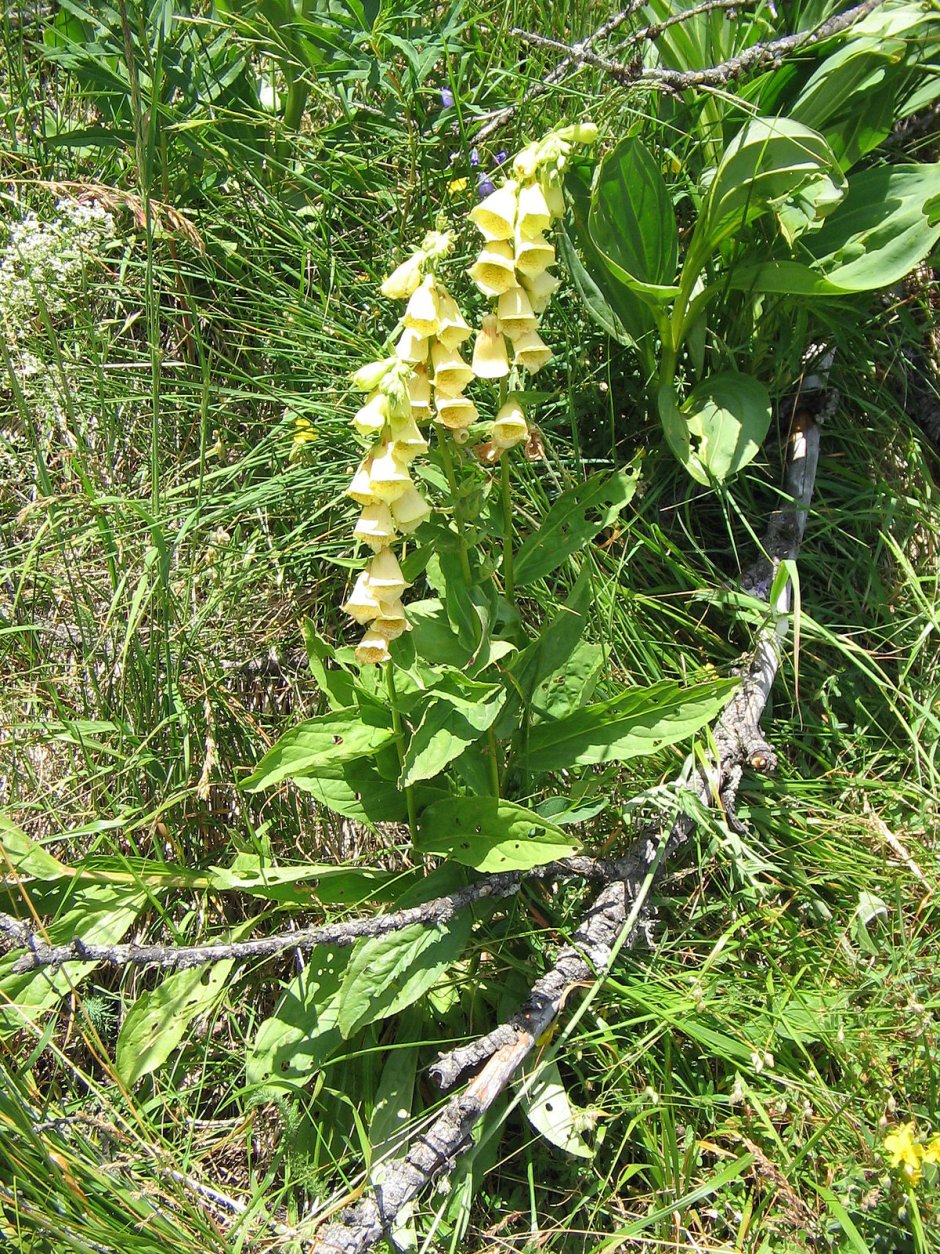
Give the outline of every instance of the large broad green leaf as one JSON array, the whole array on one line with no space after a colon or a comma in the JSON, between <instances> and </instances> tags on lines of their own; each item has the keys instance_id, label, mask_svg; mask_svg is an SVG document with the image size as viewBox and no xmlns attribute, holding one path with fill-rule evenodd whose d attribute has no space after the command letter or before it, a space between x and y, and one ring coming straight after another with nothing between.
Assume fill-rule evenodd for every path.
<instances>
[{"instance_id":1,"label":"large broad green leaf","mask_svg":"<svg viewBox=\"0 0 940 1254\"><path fill-rule=\"evenodd\" d=\"M637 137L626 137L603 161L594 190L588 224L591 241L610 272L622 283L646 300L663 303L672 299L679 291L675 285L678 250L678 236L672 202L657 162Z\"/></svg>"},{"instance_id":2,"label":"large broad green leaf","mask_svg":"<svg viewBox=\"0 0 940 1254\"><path fill-rule=\"evenodd\" d=\"M843 197L846 183L827 141L810 129L785 118L751 120L727 147L709 185L690 247L688 264L697 272L724 239L741 231L761 215L772 209L790 241L831 212Z\"/></svg>"},{"instance_id":3,"label":"large broad green leaf","mask_svg":"<svg viewBox=\"0 0 940 1254\"><path fill-rule=\"evenodd\" d=\"M553 503L538 530L525 540L516 554L515 567L516 585L521 586L544 577L565 561L595 535L610 524L633 497L637 485L640 458L635 458L629 469L611 475L599 474L567 491Z\"/></svg>"},{"instance_id":4,"label":"large broad green leaf","mask_svg":"<svg viewBox=\"0 0 940 1254\"><path fill-rule=\"evenodd\" d=\"M457 758L493 724L506 699L506 689L501 685L474 681L456 672L445 676L429 696L427 706L405 752L400 782L402 788L438 775L448 763Z\"/></svg>"},{"instance_id":5,"label":"large broad green leaf","mask_svg":"<svg viewBox=\"0 0 940 1254\"><path fill-rule=\"evenodd\" d=\"M297 787L313 796L318 803L336 813L369 826L386 822L403 822L407 816L406 801L396 782L400 766L397 751L393 746L385 746L372 760L360 759L342 765L340 778L332 778L303 775L293 780Z\"/></svg>"},{"instance_id":6,"label":"large broad green leaf","mask_svg":"<svg viewBox=\"0 0 940 1254\"><path fill-rule=\"evenodd\" d=\"M591 568L585 563L565 603L558 607L543 627L538 637L514 658L511 670L515 690L523 701L530 702L539 685L566 665L580 640L585 628L592 595Z\"/></svg>"},{"instance_id":7,"label":"large broad green leaf","mask_svg":"<svg viewBox=\"0 0 940 1254\"><path fill-rule=\"evenodd\" d=\"M393 742L395 737L389 711L365 703L360 709L356 707L327 714L306 721L289 730L264 756L253 773L241 786L248 791L256 791L290 779L300 782L306 778L342 779L344 765L357 759L373 757L385 746Z\"/></svg>"},{"instance_id":8,"label":"large broad green leaf","mask_svg":"<svg viewBox=\"0 0 940 1254\"><path fill-rule=\"evenodd\" d=\"M520 1088L520 1100L522 1108L533 1127L552 1144L576 1157L589 1158L593 1156L593 1151L580 1134L579 1125L584 1126L585 1112L573 1107L566 1090L557 1063L538 1064L533 1073L526 1076Z\"/></svg>"},{"instance_id":9,"label":"large broad green leaf","mask_svg":"<svg viewBox=\"0 0 940 1254\"><path fill-rule=\"evenodd\" d=\"M636 347L642 351L648 336L655 330L655 319L648 304L612 274L594 245L588 226L591 203L590 189L574 170L566 175L566 187L570 196L578 250L566 232L562 232L559 242L562 260L589 314L601 328L619 342Z\"/></svg>"},{"instance_id":10,"label":"large broad green leaf","mask_svg":"<svg viewBox=\"0 0 940 1254\"><path fill-rule=\"evenodd\" d=\"M688 423L680 408L674 385L670 382L660 386L656 395L658 412L668 447L680 463L688 469L691 458L691 443Z\"/></svg>"},{"instance_id":11,"label":"large broad green leaf","mask_svg":"<svg viewBox=\"0 0 940 1254\"><path fill-rule=\"evenodd\" d=\"M319 634L310 618L303 621L303 633L309 666L315 682L326 697L331 710L336 711L352 707L355 702L356 683L354 675L349 671L336 665L336 652Z\"/></svg>"},{"instance_id":12,"label":"large broad green leaf","mask_svg":"<svg viewBox=\"0 0 940 1254\"><path fill-rule=\"evenodd\" d=\"M449 797L431 805L421 815L415 846L422 852L439 855L487 873L530 869L579 852L580 846L549 820L523 806L491 797Z\"/></svg>"},{"instance_id":13,"label":"large broad green leaf","mask_svg":"<svg viewBox=\"0 0 940 1254\"><path fill-rule=\"evenodd\" d=\"M625 760L653 753L694 733L718 714L738 684L738 680L719 680L684 688L671 681L663 681L650 687L633 689L613 699L584 707L561 719L540 723L530 729L527 750L520 764L530 772L565 770L574 766Z\"/></svg>"},{"instance_id":14,"label":"large broad green leaf","mask_svg":"<svg viewBox=\"0 0 940 1254\"><path fill-rule=\"evenodd\" d=\"M389 1017L412 1004L438 982L446 968L456 962L470 934L472 919L469 912L464 911L446 923L432 927L416 924L383 937L371 938L358 942L353 951L341 990L338 1024L343 1036L348 1037L370 1023Z\"/></svg>"},{"instance_id":15,"label":"large broad green leaf","mask_svg":"<svg viewBox=\"0 0 940 1254\"><path fill-rule=\"evenodd\" d=\"M689 474L705 485L723 482L752 461L759 451L770 425L772 413L771 401L765 387L752 376L737 372L724 372L707 378L694 388L682 406L682 413L687 421L690 434L698 441L686 464Z\"/></svg>"},{"instance_id":16,"label":"large broad green leaf","mask_svg":"<svg viewBox=\"0 0 940 1254\"><path fill-rule=\"evenodd\" d=\"M5 879L8 875L45 881L72 877L75 872L46 851L43 846L29 837L0 813L0 879Z\"/></svg>"},{"instance_id":17,"label":"large broad green leaf","mask_svg":"<svg viewBox=\"0 0 940 1254\"><path fill-rule=\"evenodd\" d=\"M133 1086L144 1076L159 1068L172 1054L187 1035L190 1023L200 1015L208 1013L224 992L227 979L234 964L232 960L224 960L205 967L181 971L170 975L154 990L141 994L134 1003L123 1022L117 1040L115 1058L118 1074L126 1085Z\"/></svg>"},{"instance_id":18,"label":"large broad green leaf","mask_svg":"<svg viewBox=\"0 0 940 1254\"><path fill-rule=\"evenodd\" d=\"M247 1056L246 1077L249 1084L304 1081L327 1060L342 1043L342 1036L337 1024L341 1000L340 990L351 949L323 946L312 951L302 972L286 985L274 1014L260 1025Z\"/></svg>"},{"instance_id":19,"label":"large broad green leaf","mask_svg":"<svg viewBox=\"0 0 940 1254\"><path fill-rule=\"evenodd\" d=\"M776 261L733 270L731 284L742 289L803 295L834 296L881 288L898 282L928 256L940 237L940 164L899 166L864 171L851 177L846 199L817 235L804 240L808 264L795 261Z\"/></svg>"},{"instance_id":20,"label":"large broad green leaf","mask_svg":"<svg viewBox=\"0 0 940 1254\"><path fill-rule=\"evenodd\" d=\"M540 718L560 718L585 705L591 698L604 667L605 651L601 645L587 641L579 641L562 670L544 680L535 691L532 703Z\"/></svg>"},{"instance_id":21,"label":"large broad green leaf","mask_svg":"<svg viewBox=\"0 0 940 1254\"><path fill-rule=\"evenodd\" d=\"M413 630L409 634L418 657L429 664L464 667L474 653L475 643L463 644L452 627L443 604L438 598L417 601L408 604L408 618Z\"/></svg>"}]
</instances>

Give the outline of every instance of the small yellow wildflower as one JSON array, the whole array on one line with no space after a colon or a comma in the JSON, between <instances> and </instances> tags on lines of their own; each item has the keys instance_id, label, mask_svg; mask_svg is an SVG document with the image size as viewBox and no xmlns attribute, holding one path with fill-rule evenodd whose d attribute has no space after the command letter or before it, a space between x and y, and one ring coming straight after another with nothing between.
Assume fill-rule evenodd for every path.
<instances>
[{"instance_id":1,"label":"small yellow wildflower","mask_svg":"<svg viewBox=\"0 0 940 1254\"><path fill-rule=\"evenodd\" d=\"M922 1175L922 1166L924 1161L937 1161L934 1156L936 1144L940 1138L936 1138L928 1148L915 1139L915 1123L911 1120L885 1136L884 1147L889 1156L889 1163L892 1168L903 1168L904 1174L912 1185L917 1185Z\"/></svg>"},{"instance_id":2,"label":"small yellow wildflower","mask_svg":"<svg viewBox=\"0 0 940 1254\"><path fill-rule=\"evenodd\" d=\"M468 185L468 179L464 177L451 180L448 184L448 192L451 194L456 194L465 191Z\"/></svg>"}]
</instances>

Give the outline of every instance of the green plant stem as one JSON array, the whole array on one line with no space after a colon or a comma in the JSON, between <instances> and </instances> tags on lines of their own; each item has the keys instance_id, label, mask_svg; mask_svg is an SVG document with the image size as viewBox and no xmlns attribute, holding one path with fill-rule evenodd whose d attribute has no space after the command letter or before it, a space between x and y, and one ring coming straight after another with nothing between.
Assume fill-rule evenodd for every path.
<instances>
[{"instance_id":1,"label":"green plant stem","mask_svg":"<svg viewBox=\"0 0 940 1254\"><path fill-rule=\"evenodd\" d=\"M508 458L505 454L501 459L501 486L503 521L503 563L502 567L505 597L511 604L515 605L515 594L513 556L513 541L514 537L512 512L511 489Z\"/></svg>"},{"instance_id":2,"label":"green plant stem","mask_svg":"<svg viewBox=\"0 0 940 1254\"><path fill-rule=\"evenodd\" d=\"M395 735L400 767L404 768L404 735L403 726L397 700L397 694L394 677L394 663L390 661L385 664L386 682ZM404 789L406 801L409 828L412 840L414 843L417 827L416 810L413 787L407 784Z\"/></svg>"},{"instance_id":3,"label":"green plant stem","mask_svg":"<svg viewBox=\"0 0 940 1254\"><path fill-rule=\"evenodd\" d=\"M439 446L443 465L453 503L454 516L458 537L461 567L468 589L473 583L469 558L469 550L466 539L464 518L458 495L458 487L453 460L447 437L439 432Z\"/></svg>"},{"instance_id":4,"label":"green plant stem","mask_svg":"<svg viewBox=\"0 0 940 1254\"><path fill-rule=\"evenodd\" d=\"M487 730L487 745L493 795L498 799L501 795L500 762L499 747L492 727Z\"/></svg>"}]
</instances>

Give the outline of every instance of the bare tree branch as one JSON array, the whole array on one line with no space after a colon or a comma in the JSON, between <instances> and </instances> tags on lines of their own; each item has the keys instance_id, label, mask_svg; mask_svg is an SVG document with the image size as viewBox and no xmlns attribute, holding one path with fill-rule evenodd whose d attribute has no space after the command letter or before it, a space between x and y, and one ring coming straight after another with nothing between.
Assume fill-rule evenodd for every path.
<instances>
[{"instance_id":1,"label":"bare tree branch","mask_svg":"<svg viewBox=\"0 0 940 1254\"><path fill-rule=\"evenodd\" d=\"M306 951L322 945L351 946L359 938L383 936L415 924L435 927L449 920L456 913L480 901L514 896L525 879L551 879L567 877L606 881L617 879L623 872L622 861L572 857L525 871L493 874L449 894L408 909L309 928L244 942L222 942L193 946L118 944L114 945L86 944L79 936L61 945L51 946L29 924L0 912L0 936L6 936L8 947L23 947L28 950L11 967L15 974L42 968L56 969L75 961L104 963L114 967L130 965L185 969L226 959L242 962L273 957L285 951Z\"/></svg>"},{"instance_id":2,"label":"bare tree branch","mask_svg":"<svg viewBox=\"0 0 940 1254\"><path fill-rule=\"evenodd\" d=\"M672 852L690 834L695 820L682 813L659 841L645 840L635 843L624 862L623 877L606 885L592 904L568 947L563 948L552 968L532 988L526 1002L508 1022L477 1041L441 1056L431 1071L445 1088L472 1069L483 1066L464 1092L452 1098L426 1130L417 1135L404 1156L383 1164L383 1176L373 1193L346 1210L313 1241L310 1254L362 1254L387 1234L398 1213L440 1175L452 1171L457 1157L473 1144L473 1128L558 1016L568 994L576 985L603 977L619 950L634 943L648 918L648 896ZM691 781L682 785L707 803L733 793L745 764L762 771L771 769L777 759L758 728L779 663L779 648L786 631L790 599L788 582L776 597L738 691L715 726L716 755L707 769L691 769ZM797 557L814 486L819 446L818 426L805 410L793 419L784 494L790 503L770 517L762 556L746 573L742 582L750 592L768 602L781 563Z\"/></svg>"}]
</instances>

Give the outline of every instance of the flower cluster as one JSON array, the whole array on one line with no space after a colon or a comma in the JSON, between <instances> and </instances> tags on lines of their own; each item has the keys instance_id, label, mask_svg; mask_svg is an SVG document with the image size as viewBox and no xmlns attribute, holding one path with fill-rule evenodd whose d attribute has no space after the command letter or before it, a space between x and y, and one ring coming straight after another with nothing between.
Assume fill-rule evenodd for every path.
<instances>
[{"instance_id":1,"label":"flower cluster","mask_svg":"<svg viewBox=\"0 0 940 1254\"><path fill-rule=\"evenodd\" d=\"M902 1125L885 1137L884 1148L889 1156L890 1167L903 1169L904 1174L910 1183L916 1186L920 1180L925 1163L940 1164L940 1135L934 1136L927 1144L915 1136L915 1123L911 1121Z\"/></svg>"},{"instance_id":2,"label":"flower cluster","mask_svg":"<svg viewBox=\"0 0 940 1254\"><path fill-rule=\"evenodd\" d=\"M598 130L588 123L558 130L522 151L513 161L513 175L468 214L485 241L469 274L480 291L495 302L496 310L485 317L474 344L472 371L478 378L504 379L513 367L535 373L550 360L552 353L539 334L539 320L560 282L550 268L556 264L555 250L546 233L564 212L562 173L573 144L595 142ZM517 396L511 395L496 413L487 460L528 439L526 416ZM511 363L507 341L513 350Z\"/></svg>"}]
</instances>

